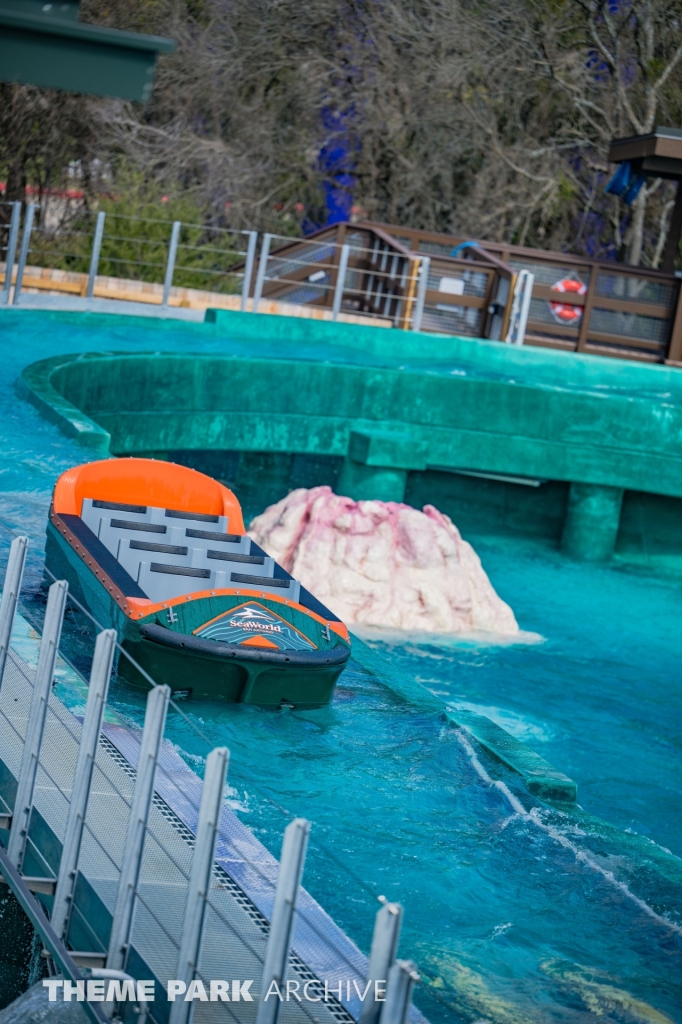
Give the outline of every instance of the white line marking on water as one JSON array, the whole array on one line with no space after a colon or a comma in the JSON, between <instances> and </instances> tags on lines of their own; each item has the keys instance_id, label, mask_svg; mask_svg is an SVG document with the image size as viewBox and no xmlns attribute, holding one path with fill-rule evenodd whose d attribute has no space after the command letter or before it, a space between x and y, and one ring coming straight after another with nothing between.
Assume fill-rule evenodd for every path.
<instances>
[{"instance_id":1,"label":"white line marking on water","mask_svg":"<svg viewBox=\"0 0 682 1024\"><path fill-rule=\"evenodd\" d=\"M682 936L682 927L655 912L647 903L633 893L626 884L618 880L613 873L598 863L588 852L581 850L555 827L540 820L538 808L527 811L519 800L502 781L492 779L480 761L463 729L455 729L458 740L467 754L472 765L482 780L492 788L499 789L515 812L502 823L502 829L519 817L531 822L543 831L563 847L573 853L577 861L585 864L598 873L607 881L638 906L638 908L659 924Z\"/></svg>"}]
</instances>

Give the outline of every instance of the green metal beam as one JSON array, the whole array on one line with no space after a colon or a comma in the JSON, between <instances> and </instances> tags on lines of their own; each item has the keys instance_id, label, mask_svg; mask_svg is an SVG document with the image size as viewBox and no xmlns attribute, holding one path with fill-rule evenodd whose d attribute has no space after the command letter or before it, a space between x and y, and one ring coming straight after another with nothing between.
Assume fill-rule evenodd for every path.
<instances>
[{"instance_id":1,"label":"green metal beam","mask_svg":"<svg viewBox=\"0 0 682 1024\"><path fill-rule=\"evenodd\" d=\"M157 55L175 50L175 42L171 39L116 30L81 23L76 20L77 4L45 4L22 0L0 0L0 78L5 81L144 102L150 99Z\"/></svg>"}]
</instances>

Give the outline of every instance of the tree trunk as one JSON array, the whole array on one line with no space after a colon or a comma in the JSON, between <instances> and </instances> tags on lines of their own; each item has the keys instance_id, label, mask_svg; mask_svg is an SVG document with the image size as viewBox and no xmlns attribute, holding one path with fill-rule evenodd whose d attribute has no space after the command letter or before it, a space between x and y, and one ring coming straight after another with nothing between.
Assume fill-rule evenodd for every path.
<instances>
[{"instance_id":1,"label":"tree trunk","mask_svg":"<svg viewBox=\"0 0 682 1024\"><path fill-rule=\"evenodd\" d=\"M638 266L640 263L642 253L644 232L644 225L646 210L646 203L647 195L643 188L633 204L633 217L631 227L631 235L628 250L627 262L631 265Z\"/></svg>"}]
</instances>

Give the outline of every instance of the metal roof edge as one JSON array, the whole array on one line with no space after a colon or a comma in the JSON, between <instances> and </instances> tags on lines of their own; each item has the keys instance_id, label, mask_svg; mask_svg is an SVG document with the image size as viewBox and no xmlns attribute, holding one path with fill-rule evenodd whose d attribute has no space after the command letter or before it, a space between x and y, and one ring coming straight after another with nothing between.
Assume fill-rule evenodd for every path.
<instances>
[{"instance_id":1,"label":"metal roof edge","mask_svg":"<svg viewBox=\"0 0 682 1024\"><path fill-rule=\"evenodd\" d=\"M29 31L38 34L64 37L97 45L137 50L156 53L173 53L177 44L173 39L93 25L86 23L68 21L64 19L51 19L25 14L18 14L0 6L0 25Z\"/></svg>"}]
</instances>

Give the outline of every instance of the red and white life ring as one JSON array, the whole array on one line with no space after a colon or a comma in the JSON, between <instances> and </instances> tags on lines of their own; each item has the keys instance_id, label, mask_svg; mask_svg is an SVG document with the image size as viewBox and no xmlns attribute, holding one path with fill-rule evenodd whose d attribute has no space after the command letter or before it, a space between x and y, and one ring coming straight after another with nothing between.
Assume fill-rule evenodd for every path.
<instances>
[{"instance_id":1,"label":"red and white life ring","mask_svg":"<svg viewBox=\"0 0 682 1024\"><path fill-rule=\"evenodd\" d=\"M558 302L549 302L550 309L557 322L569 326L577 324L581 319L583 310L582 306ZM550 287L552 292L571 293L583 296L587 291L586 285L578 279L565 278L558 281Z\"/></svg>"}]
</instances>

